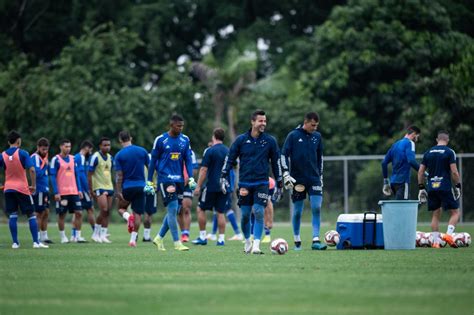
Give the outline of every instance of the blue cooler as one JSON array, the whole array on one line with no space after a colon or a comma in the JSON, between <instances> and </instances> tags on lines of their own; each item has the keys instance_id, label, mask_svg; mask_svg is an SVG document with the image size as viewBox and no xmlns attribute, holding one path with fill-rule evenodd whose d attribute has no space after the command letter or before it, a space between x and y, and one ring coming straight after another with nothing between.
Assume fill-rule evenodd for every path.
<instances>
[{"instance_id":1,"label":"blue cooler","mask_svg":"<svg viewBox=\"0 0 474 315\"><path fill-rule=\"evenodd\" d=\"M383 227L382 220L382 215L375 212L364 212L366 213L354 214L343 214L339 215L336 226L336 230L340 235L340 240L337 245L337 249L383 249L384 247Z\"/></svg>"}]
</instances>

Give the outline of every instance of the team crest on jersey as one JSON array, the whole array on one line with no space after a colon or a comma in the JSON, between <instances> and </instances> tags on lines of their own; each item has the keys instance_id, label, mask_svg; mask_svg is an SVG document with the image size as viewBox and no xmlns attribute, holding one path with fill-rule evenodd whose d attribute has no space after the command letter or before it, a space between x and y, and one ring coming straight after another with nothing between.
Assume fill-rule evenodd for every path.
<instances>
[{"instance_id":1,"label":"team crest on jersey","mask_svg":"<svg viewBox=\"0 0 474 315\"><path fill-rule=\"evenodd\" d=\"M171 160L178 160L180 156L181 153L179 152L171 152L170 155Z\"/></svg>"}]
</instances>

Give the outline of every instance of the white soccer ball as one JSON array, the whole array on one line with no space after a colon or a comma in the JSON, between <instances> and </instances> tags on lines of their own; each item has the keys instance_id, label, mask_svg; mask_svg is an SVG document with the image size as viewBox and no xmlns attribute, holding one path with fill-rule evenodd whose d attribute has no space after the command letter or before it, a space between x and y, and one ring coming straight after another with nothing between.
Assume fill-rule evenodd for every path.
<instances>
[{"instance_id":1,"label":"white soccer ball","mask_svg":"<svg viewBox=\"0 0 474 315\"><path fill-rule=\"evenodd\" d=\"M469 233L462 232L460 233L456 233L453 238L454 238L454 241L458 247L468 247L471 243L471 237Z\"/></svg>"},{"instance_id":2,"label":"white soccer ball","mask_svg":"<svg viewBox=\"0 0 474 315\"><path fill-rule=\"evenodd\" d=\"M335 246L339 243L340 239L340 236L338 232L334 230L330 230L325 233L325 241L328 246Z\"/></svg>"},{"instance_id":3,"label":"white soccer ball","mask_svg":"<svg viewBox=\"0 0 474 315\"><path fill-rule=\"evenodd\" d=\"M431 247L430 237L430 233L425 233L421 232L419 239L419 247Z\"/></svg>"},{"instance_id":4,"label":"white soccer ball","mask_svg":"<svg viewBox=\"0 0 474 315\"><path fill-rule=\"evenodd\" d=\"M280 238L274 239L271 243L270 249L272 254L276 254L281 255L285 254L288 250L288 244L285 239Z\"/></svg>"},{"instance_id":5,"label":"white soccer ball","mask_svg":"<svg viewBox=\"0 0 474 315\"><path fill-rule=\"evenodd\" d=\"M447 245L446 241L443 240L444 234L442 233L439 234L438 242L440 246L441 247L445 247ZM433 233L426 233L424 234L429 234L429 245L431 248L433 244L435 240L434 241Z\"/></svg>"},{"instance_id":6,"label":"white soccer ball","mask_svg":"<svg viewBox=\"0 0 474 315\"><path fill-rule=\"evenodd\" d=\"M464 234L465 240L465 246L468 247L471 245L471 235L469 233L465 232L462 234Z\"/></svg>"}]
</instances>

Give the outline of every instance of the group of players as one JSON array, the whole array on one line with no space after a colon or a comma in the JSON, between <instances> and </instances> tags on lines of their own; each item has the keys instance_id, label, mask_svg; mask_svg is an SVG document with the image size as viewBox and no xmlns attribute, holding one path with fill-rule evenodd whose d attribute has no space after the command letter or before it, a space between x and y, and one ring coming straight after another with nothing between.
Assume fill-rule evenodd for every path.
<instances>
[{"instance_id":1,"label":"group of players","mask_svg":"<svg viewBox=\"0 0 474 315\"><path fill-rule=\"evenodd\" d=\"M206 233L206 210L214 210L212 239L216 238L218 247L225 244L226 215L235 231L234 240L244 240L244 253L262 254L260 245L265 228L264 242L268 242L273 219L273 203L281 199L284 187L291 191L294 250L302 250L300 230L304 201L308 197L312 213L312 250L323 250L328 247L319 239L321 216L323 177L323 148L321 134L317 131L320 116L314 112L306 113L303 124L288 133L281 151L275 138L266 132L266 113L260 109L251 114L250 130L238 136L229 149L223 144L225 132L222 128L214 129L210 145L204 152L197 183L192 175L197 163L188 137L183 134L184 118L175 114L169 120L169 130L156 137L150 154L143 148L132 144L132 138L128 131L121 131L118 136L122 148L113 158L110 153L111 139L103 137L99 142L99 150L91 156L93 144L85 140L75 156L70 155L71 141L63 140L60 144L60 152L48 163L49 141L44 138L38 139L36 152L31 155L21 149L21 135L13 130L8 135L9 148L0 156L0 165L5 171L4 197L12 240L12 248L18 248L17 217L20 209L28 218L34 248L46 248L51 241L47 235L49 183L50 178L56 207L61 243L86 242L81 232L83 209L87 211L88 221L93 230L92 240L99 243L110 243L107 227L114 197L118 200L118 212L127 223L130 234L129 246L136 248L139 228L144 215L143 241L152 241L160 251L166 251L163 240L169 229L176 250L186 251L190 248L183 244L189 241L192 196L199 197L197 212L200 234L192 243L198 245L206 245L209 237ZM428 208L433 211L433 232L438 231L441 206L451 210L447 243L459 216L457 203L460 193L459 175L456 168L454 151L446 146L450 138L445 131L438 134L438 145L426 153L420 167L414 158L415 143L421 131L412 125L404 138L393 145L382 163L385 196L394 192L398 199L408 199L408 186L410 165L419 171L420 201L428 201ZM160 229L155 238L151 238L151 217L156 212L158 193L167 209ZM236 192L241 213L241 234L232 209L232 193L234 189L233 169L238 166L239 174ZM71 240L65 234L64 223L67 213L73 213L73 230ZM393 174L389 183L387 166L393 162ZM100 209L98 217L94 217L93 198ZM451 190L451 174L455 182L455 195L446 193ZM428 174L428 193L425 189L424 173ZM181 230L181 238L178 232L178 224ZM269 177L270 168L274 178ZM115 182L111 171L115 171ZM30 184L26 175L30 173Z\"/></svg>"}]
</instances>

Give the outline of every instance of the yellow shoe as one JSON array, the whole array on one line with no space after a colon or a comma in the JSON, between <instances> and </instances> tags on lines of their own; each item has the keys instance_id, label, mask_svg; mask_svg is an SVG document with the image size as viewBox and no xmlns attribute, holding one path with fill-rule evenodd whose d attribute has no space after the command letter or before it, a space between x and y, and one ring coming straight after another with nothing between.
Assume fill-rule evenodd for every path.
<instances>
[{"instance_id":1,"label":"yellow shoe","mask_svg":"<svg viewBox=\"0 0 474 315\"><path fill-rule=\"evenodd\" d=\"M175 249L179 251L187 251L190 249L184 245L179 241L178 241L176 242L175 243Z\"/></svg>"},{"instance_id":2,"label":"yellow shoe","mask_svg":"<svg viewBox=\"0 0 474 315\"><path fill-rule=\"evenodd\" d=\"M271 236L269 235L265 235L261 242L262 243L270 243L271 241Z\"/></svg>"},{"instance_id":3,"label":"yellow shoe","mask_svg":"<svg viewBox=\"0 0 474 315\"><path fill-rule=\"evenodd\" d=\"M163 240L160 236L156 236L153 240L153 243L158 247L156 248L160 251L166 251L165 246L164 248Z\"/></svg>"}]
</instances>

